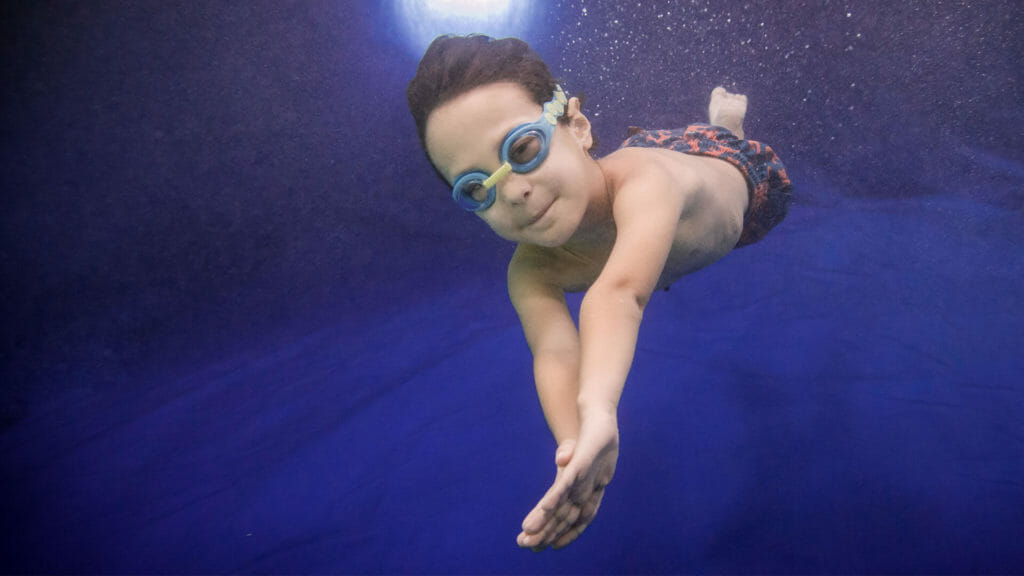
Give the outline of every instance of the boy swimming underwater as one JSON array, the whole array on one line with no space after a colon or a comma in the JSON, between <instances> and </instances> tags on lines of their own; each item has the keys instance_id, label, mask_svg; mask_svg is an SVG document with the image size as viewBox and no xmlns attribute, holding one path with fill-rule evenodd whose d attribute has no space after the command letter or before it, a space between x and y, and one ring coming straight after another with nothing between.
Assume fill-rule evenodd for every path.
<instances>
[{"instance_id":1,"label":"boy swimming underwater","mask_svg":"<svg viewBox=\"0 0 1024 576\"><path fill-rule=\"evenodd\" d=\"M451 186L454 202L481 218L501 237L519 244L508 267L508 290L533 355L536 386L544 414L557 443L555 482L524 521L517 544L539 551L551 546L559 549L576 539L593 519L616 468L619 444L617 405L633 359L641 317L652 292L720 259L734 248L756 242L786 216L792 187L782 164L768 146L742 138L747 98L716 88L711 94L708 124L694 124L680 130L633 131L621 148L597 160L589 154L595 140L579 99L566 97L539 56L521 40L447 36L437 38L428 48L406 93L422 146L439 175ZM586 290L580 309L578 331L568 311L564 293Z\"/></svg>"}]
</instances>

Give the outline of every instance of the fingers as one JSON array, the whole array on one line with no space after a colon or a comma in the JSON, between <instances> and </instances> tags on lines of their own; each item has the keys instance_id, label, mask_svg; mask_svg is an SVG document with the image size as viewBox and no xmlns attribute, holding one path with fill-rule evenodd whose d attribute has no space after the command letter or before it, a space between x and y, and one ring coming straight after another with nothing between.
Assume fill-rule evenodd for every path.
<instances>
[{"instance_id":1,"label":"fingers","mask_svg":"<svg viewBox=\"0 0 1024 576\"><path fill-rule=\"evenodd\" d=\"M562 535L573 528L584 510L579 504L560 508L549 515L547 521L542 530L536 533L521 533L516 542L522 547L529 547L535 551L540 551L548 547Z\"/></svg>"},{"instance_id":2,"label":"fingers","mask_svg":"<svg viewBox=\"0 0 1024 576\"><path fill-rule=\"evenodd\" d=\"M525 534L530 535L540 534L550 530L552 523L556 524L567 515L565 508L567 492L575 482L568 480L565 468L575 453L576 439L563 440L556 452L556 464L558 470L554 484L524 521L522 527Z\"/></svg>"},{"instance_id":3,"label":"fingers","mask_svg":"<svg viewBox=\"0 0 1024 576\"><path fill-rule=\"evenodd\" d=\"M571 505L561 509L554 517L554 522L549 523L550 529L544 534L543 543L549 543L554 541L576 524L580 517L582 512L582 507L578 505Z\"/></svg>"},{"instance_id":4,"label":"fingers","mask_svg":"<svg viewBox=\"0 0 1024 576\"><path fill-rule=\"evenodd\" d=\"M552 548L557 550L565 547L579 537L585 529L586 525L581 526L575 526L557 539L551 546Z\"/></svg>"},{"instance_id":5,"label":"fingers","mask_svg":"<svg viewBox=\"0 0 1024 576\"><path fill-rule=\"evenodd\" d=\"M597 491L588 503L583 508L578 523L583 525L584 527L590 523L595 518L605 493L603 489Z\"/></svg>"},{"instance_id":6,"label":"fingers","mask_svg":"<svg viewBox=\"0 0 1024 576\"><path fill-rule=\"evenodd\" d=\"M523 531L528 534L536 534L542 532L553 516L559 509L566 496L567 490L566 483L560 478L556 478L555 484L547 491L540 501L524 520L522 527Z\"/></svg>"},{"instance_id":7,"label":"fingers","mask_svg":"<svg viewBox=\"0 0 1024 576\"><path fill-rule=\"evenodd\" d=\"M522 525L522 529L525 534L530 535L539 533L544 527L548 511L538 505L526 517Z\"/></svg>"},{"instance_id":8,"label":"fingers","mask_svg":"<svg viewBox=\"0 0 1024 576\"><path fill-rule=\"evenodd\" d=\"M540 532L530 534L525 532L519 535L517 542L520 547L528 547L537 553L550 546L556 549L564 547L579 537L596 516L598 510L603 499L604 489L598 489L592 493L585 503L576 503L567 499L566 504L551 512L547 517L548 521Z\"/></svg>"},{"instance_id":9,"label":"fingers","mask_svg":"<svg viewBox=\"0 0 1024 576\"><path fill-rule=\"evenodd\" d=\"M604 489L599 489L592 493L589 499L578 508L578 513L573 521L556 532L554 536L550 539L552 548L559 549L564 547L579 537L594 519L599 508L604 495Z\"/></svg>"},{"instance_id":10,"label":"fingers","mask_svg":"<svg viewBox=\"0 0 1024 576\"><path fill-rule=\"evenodd\" d=\"M517 540L520 546L543 549L559 534L564 531L577 520L582 511L580 507L573 505L565 496L565 491L563 491L558 501L548 507L546 501L548 494L527 517L523 524L523 532Z\"/></svg>"},{"instance_id":11,"label":"fingers","mask_svg":"<svg viewBox=\"0 0 1024 576\"><path fill-rule=\"evenodd\" d=\"M563 546L575 540L593 519L603 497L604 488L611 480L617 455L613 438L611 448L598 449L593 456L594 446L586 446L577 454L577 442L573 440L564 440L556 452L556 463L558 467L555 482L523 521L522 532L517 539L518 545L540 551L551 545Z\"/></svg>"}]
</instances>

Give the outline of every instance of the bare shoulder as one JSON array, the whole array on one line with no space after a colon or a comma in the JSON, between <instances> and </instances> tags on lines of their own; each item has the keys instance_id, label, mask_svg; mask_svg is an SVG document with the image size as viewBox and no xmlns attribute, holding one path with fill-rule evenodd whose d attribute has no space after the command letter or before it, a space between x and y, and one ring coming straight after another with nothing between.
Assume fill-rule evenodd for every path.
<instances>
[{"instance_id":1,"label":"bare shoulder","mask_svg":"<svg viewBox=\"0 0 1024 576\"><path fill-rule=\"evenodd\" d=\"M654 148L628 147L616 150L598 161L614 191L639 185L648 189L654 185L666 193L676 193L685 192L702 185L700 166L687 161L685 155L674 151Z\"/></svg>"},{"instance_id":2,"label":"bare shoulder","mask_svg":"<svg viewBox=\"0 0 1024 576\"><path fill-rule=\"evenodd\" d=\"M669 252L659 285L666 285L686 274L704 267L725 255L735 246L741 232L748 199L747 182L736 167L721 159L684 153L670 149L629 147L618 150L606 157L605 169L610 181L618 191L615 201L617 222L621 213L623 223L635 223L641 232L651 229L652 224L670 213L677 218Z\"/></svg>"},{"instance_id":3,"label":"bare shoulder","mask_svg":"<svg viewBox=\"0 0 1024 576\"><path fill-rule=\"evenodd\" d=\"M617 209L634 203L639 207L645 206L652 209L657 205L660 211L670 206L677 206L682 210L692 195L698 194L703 185L701 175L695 166L677 157L684 155L673 151L650 148L628 147L619 149L599 161L613 195L613 204Z\"/></svg>"},{"instance_id":4,"label":"bare shoulder","mask_svg":"<svg viewBox=\"0 0 1024 576\"><path fill-rule=\"evenodd\" d=\"M624 147L616 150L598 160L607 178L615 183L620 184L645 175L649 175L652 170L656 172L661 170L670 169L671 163L668 158L659 153L659 149L635 147Z\"/></svg>"},{"instance_id":5,"label":"bare shoulder","mask_svg":"<svg viewBox=\"0 0 1024 576\"><path fill-rule=\"evenodd\" d=\"M723 160L707 156L687 154L670 149L635 147L628 147L617 150L603 159L605 171L619 187L631 182L642 182L645 188L659 184L670 192L684 195L685 207L681 215L683 219L700 216L709 210L727 212L734 220L739 219L740 225L748 202L747 183L741 172L734 166Z\"/></svg>"}]
</instances>

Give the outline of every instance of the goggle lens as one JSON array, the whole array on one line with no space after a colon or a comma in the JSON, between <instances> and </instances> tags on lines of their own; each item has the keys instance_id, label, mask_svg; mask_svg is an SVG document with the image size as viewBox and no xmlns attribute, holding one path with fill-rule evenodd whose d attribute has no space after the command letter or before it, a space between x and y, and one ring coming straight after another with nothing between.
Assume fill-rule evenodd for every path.
<instances>
[{"instance_id":1,"label":"goggle lens","mask_svg":"<svg viewBox=\"0 0 1024 576\"><path fill-rule=\"evenodd\" d=\"M469 211L479 211L488 208L495 200L496 192L493 186L489 188L484 185L487 175L481 172L476 172L464 175L457 180L453 188L453 199L461 207Z\"/></svg>"},{"instance_id":2,"label":"goggle lens","mask_svg":"<svg viewBox=\"0 0 1024 576\"><path fill-rule=\"evenodd\" d=\"M508 160L514 169L524 167L530 164L541 153L544 142L540 134L532 131L516 139L509 147Z\"/></svg>"},{"instance_id":3,"label":"goggle lens","mask_svg":"<svg viewBox=\"0 0 1024 576\"><path fill-rule=\"evenodd\" d=\"M476 205L483 204L487 199L488 195L487 190L483 185L482 181L474 181L465 185L459 193L466 198L466 202Z\"/></svg>"}]
</instances>

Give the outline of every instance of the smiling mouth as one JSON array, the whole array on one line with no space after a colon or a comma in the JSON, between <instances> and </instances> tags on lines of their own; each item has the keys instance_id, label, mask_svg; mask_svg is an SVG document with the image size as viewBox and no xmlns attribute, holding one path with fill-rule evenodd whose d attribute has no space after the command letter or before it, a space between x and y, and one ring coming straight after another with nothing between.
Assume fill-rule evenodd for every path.
<instances>
[{"instance_id":1,"label":"smiling mouth","mask_svg":"<svg viewBox=\"0 0 1024 576\"><path fill-rule=\"evenodd\" d=\"M527 227L533 225L539 221L550 209L554 202L552 202L539 211L537 214L530 218L526 225Z\"/></svg>"}]
</instances>

